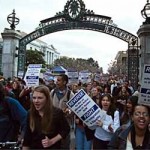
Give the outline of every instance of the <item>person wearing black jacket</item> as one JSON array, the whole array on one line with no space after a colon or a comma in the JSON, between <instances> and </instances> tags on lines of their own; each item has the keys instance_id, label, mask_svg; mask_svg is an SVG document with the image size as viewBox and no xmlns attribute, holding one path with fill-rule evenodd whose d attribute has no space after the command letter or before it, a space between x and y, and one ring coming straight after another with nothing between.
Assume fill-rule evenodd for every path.
<instances>
[{"instance_id":1,"label":"person wearing black jacket","mask_svg":"<svg viewBox=\"0 0 150 150\"><path fill-rule=\"evenodd\" d=\"M30 149L61 149L61 140L66 137L69 133L70 131L70 127L66 119L62 110L53 106L52 104L52 100L50 99L50 95L48 87L44 85L41 85L34 88L32 100L31 107L28 113L27 122L27 126L24 138L23 145L23 150Z\"/></svg>"},{"instance_id":2,"label":"person wearing black jacket","mask_svg":"<svg viewBox=\"0 0 150 150\"><path fill-rule=\"evenodd\" d=\"M135 106L132 113L132 119L133 123L129 126L123 125L117 130L116 131L113 136L109 144L108 145L109 149L120 149L124 150L129 149L143 149L141 150L148 149L146 150L150 149L150 132L148 128L150 120L150 108L147 106L141 105L139 104Z\"/></svg>"}]
</instances>

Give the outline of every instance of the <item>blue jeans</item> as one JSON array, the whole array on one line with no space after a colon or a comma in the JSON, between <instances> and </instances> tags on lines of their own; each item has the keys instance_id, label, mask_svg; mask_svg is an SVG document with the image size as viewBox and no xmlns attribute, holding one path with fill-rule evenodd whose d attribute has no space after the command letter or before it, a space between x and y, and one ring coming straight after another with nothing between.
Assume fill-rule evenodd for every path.
<instances>
[{"instance_id":1,"label":"blue jeans","mask_svg":"<svg viewBox=\"0 0 150 150\"><path fill-rule=\"evenodd\" d=\"M91 150L92 145L92 141L91 140L87 141L84 128L81 128L76 126L75 133L75 140L76 150Z\"/></svg>"}]
</instances>

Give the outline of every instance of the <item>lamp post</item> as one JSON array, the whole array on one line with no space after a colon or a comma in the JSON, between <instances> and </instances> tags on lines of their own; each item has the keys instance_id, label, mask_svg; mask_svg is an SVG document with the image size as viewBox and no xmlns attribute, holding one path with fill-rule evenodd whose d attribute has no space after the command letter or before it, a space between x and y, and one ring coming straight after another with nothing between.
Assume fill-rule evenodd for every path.
<instances>
[{"instance_id":1,"label":"lamp post","mask_svg":"<svg viewBox=\"0 0 150 150\"><path fill-rule=\"evenodd\" d=\"M143 24L150 24L150 5L149 0L147 0L147 2L143 9L142 11L141 9L141 14L144 19L146 19L144 23L143 21Z\"/></svg>"}]
</instances>

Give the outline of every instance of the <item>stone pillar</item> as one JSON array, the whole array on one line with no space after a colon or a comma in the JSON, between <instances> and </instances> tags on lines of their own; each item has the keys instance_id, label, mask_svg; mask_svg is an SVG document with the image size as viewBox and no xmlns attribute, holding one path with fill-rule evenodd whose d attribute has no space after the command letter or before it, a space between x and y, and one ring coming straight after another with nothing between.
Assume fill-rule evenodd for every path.
<instances>
[{"instance_id":1,"label":"stone pillar","mask_svg":"<svg viewBox=\"0 0 150 150\"><path fill-rule=\"evenodd\" d=\"M21 33L18 31L13 30L9 29L4 29L4 32L0 34L2 34L3 42L2 59L2 71L5 78L16 76L17 76L17 63L18 57L15 56L15 53L17 53L16 49L16 45L17 47L19 43L19 39L21 39Z\"/></svg>"},{"instance_id":2,"label":"stone pillar","mask_svg":"<svg viewBox=\"0 0 150 150\"><path fill-rule=\"evenodd\" d=\"M50 64L52 64L52 53L50 51Z\"/></svg>"},{"instance_id":3,"label":"stone pillar","mask_svg":"<svg viewBox=\"0 0 150 150\"><path fill-rule=\"evenodd\" d=\"M144 66L144 64L150 64L150 24L143 24L143 26L142 24L137 32L138 37L140 38L140 42L141 48L139 52L139 57L140 55L139 62L139 78L141 82Z\"/></svg>"}]
</instances>

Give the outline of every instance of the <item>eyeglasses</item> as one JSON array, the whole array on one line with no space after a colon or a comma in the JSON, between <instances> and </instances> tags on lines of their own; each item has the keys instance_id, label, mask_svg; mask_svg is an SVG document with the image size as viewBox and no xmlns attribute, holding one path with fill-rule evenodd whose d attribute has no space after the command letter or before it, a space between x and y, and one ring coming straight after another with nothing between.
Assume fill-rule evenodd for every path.
<instances>
[{"instance_id":1,"label":"eyeglasses","mask_svg":"<svg viewBox=\"0 0 150 150\"><path fill-rule=\"evenodd\" d=\"M149 114L146 112L141 113L139 112L135 112L134 115L138 117L142 117L141 116L145 117L149 117Z\"/></svg>"}]
</instances>

